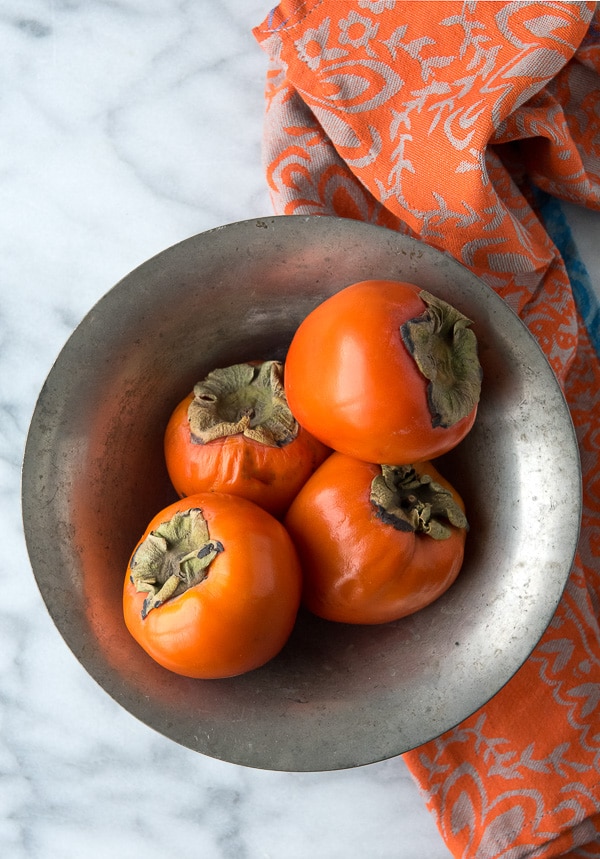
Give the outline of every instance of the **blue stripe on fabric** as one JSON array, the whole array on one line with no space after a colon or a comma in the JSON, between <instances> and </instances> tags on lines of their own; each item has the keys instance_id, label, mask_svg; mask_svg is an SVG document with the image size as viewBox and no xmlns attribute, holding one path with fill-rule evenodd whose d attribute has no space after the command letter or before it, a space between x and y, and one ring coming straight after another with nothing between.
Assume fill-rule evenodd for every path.
<instances>
[{"instance_id":1,"label":"blue stripe on fabric","mask_svg":"<svg viewBox=\"0 0 600 859\"><path fill-rule=\"evenodd\" d=\"M600 302L592 285L588 271L580 256L568 222L559 200L536 188L535 193L536 202L547 232L562 256L571 284L576 305L597 355L600 357Z\"/></svg>"}]
</instances>

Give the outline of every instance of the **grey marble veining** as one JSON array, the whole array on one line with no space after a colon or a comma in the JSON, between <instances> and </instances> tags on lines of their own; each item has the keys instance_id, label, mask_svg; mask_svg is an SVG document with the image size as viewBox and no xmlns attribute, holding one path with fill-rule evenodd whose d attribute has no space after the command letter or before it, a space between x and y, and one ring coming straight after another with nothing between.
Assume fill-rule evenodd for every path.
<instances>
[{"instance_id":1,"label":"grey marble veining","mask_svg":"<svg viewBox=\"0 0 600 859\"><path fill-rule=\"evenodd\" d=\"M248 859L357 856L444 859L448 854L401 760L339 773L292 774L255 771L205 758L166 740L122 710L80 667L49 619L32 576L22 536L19 495L23 447L33 406L52 362L81 318L112 285L144 260L177 241L220 224L271 213L260 154L266 58L250 33L270 9L258 0L179 2L172 0L3 0L0 16L1 71L0 106L0 365L0 497L6 545L0 564L0 853L4 859L172 859Z\"/></svg>"},{"instance_id":2,"label":"grey marble veining","mask_svg":"<svg viewBox=\"0 0 600 859\"><path fill-rule=\"evenodd\" d=\"M401 759L340 773L292 774L255 771L204 758L152 732L113 702L81 668L49 620L32 576L22 536L19 495L21 458L29 421L38 392L55 357L79 320L114 283L144 260L173 243L205 229L271 212L260 156L266 59L250 32L270 9L260 0L3 0L0 12L0 498L4 544L0 564L0 855L5 859L269 859L349 859L448 859L449 855ZM590 260L597 253L595 242L586 242ZM577 223L585 235L589 220Z\"/></svg>"}]
</instances>

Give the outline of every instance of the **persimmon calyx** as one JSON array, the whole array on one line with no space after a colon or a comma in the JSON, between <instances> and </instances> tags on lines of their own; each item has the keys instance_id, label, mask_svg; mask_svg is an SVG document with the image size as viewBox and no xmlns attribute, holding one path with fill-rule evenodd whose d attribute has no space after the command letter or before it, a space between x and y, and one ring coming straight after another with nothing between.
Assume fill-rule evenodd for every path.
<instances>
[{"instance_id":1,"label":"persimmon calyx","mask_svg":"<svg viewBox=\"0 0 600 859\"><path fill-rule=\"evenodd\" d=\"M384 522L401 531L424 533L437 540L443 540L451 536L451 526L458 528L469 528L466 516L449 491L438 483L427 473L420 474L411 466L396 466L382 465L380 474L376 475L371 484L370 499L378 517Z\"/></svg>"},{"instance_id":2,"label":"persimmon calyx","mask_svg":"<svg viewBox=\"0 0 600 859\"><path fill-rule=\"evenodd\" d=\"M192 442L201 444L227 436L241 434L248 438L269 446L280 447L289 443L298 435L299 427L288 406L283 383L283 363L276 361L266 361L258 365L243 363L212 371L194 387L194 398L187 409Z\"/></svg>"},{"instance_id":3,"label":"persimmon calyx","mask_svg":"<svg viewBox=\"0 0 600 859\"><path fill-rule=\"evenodd\" d=\"M427 390L429 408L433 427L448 428L470 414L480 399L482 372L478 357L476 336L470 327L472 322L455 308L441 299L423 290L418 295L426 305L426 309L422 315L409 320L402 325L400 331L402 339L421 372L429 382Z\"/></svg>"},{"instance_id":4,"label":"persimmon calyx","mask_svg":"<svg viewBox=\"0 0 600 859\"><path fill-rule=\"evenodd\" d=\"M130 562L131 580L137 591L147 593L141 612L143 618L166 601L183 593L206 578L209 566L217 555L225 549L221 542L210 538L208 526L200 508L175 513L173 517L153 531L139 544Z\"/></svg>"}]
</instances>

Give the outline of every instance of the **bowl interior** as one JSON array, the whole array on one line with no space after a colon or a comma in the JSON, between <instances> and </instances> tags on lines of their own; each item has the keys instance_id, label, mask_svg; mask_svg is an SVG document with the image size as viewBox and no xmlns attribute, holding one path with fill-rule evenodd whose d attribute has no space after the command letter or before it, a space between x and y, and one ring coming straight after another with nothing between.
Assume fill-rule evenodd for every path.
<instances>
[{"instance_id":1,"label":"bowl interior","mask_svg":"<svg viewBox=\"0 0 600 859\"><path fill-rule=\"evenodd\" d=\"M358 766L400 754L448 730L490 699L525 661L551 619L568 576L576 546L580 515L579 459L572 425L562 394L538 346L514 313L485 285L448 256L414 240L385 229L341 218L270 217L231 225L195 236L157 255L124 278L89 313L70 338L50 371L33 415L23 466L23 517L32 568L48 610L69 647L96 681L127 710L163 735L202 753L239 764L275 770L314 771ZM483 393L476 423L466 440L438 465L464 497L471 526L463 569L453 587L429 608L396 623L366 628L329 624L302 612L290 641L279 656L263 668L231 680L195 681L173 675L151 661L125 630L120 606L127 559L152 515L175 498L162 461L162 436L170 412L197 380L214 367L254 358L283 358L296 326L315 305L348 283L373 277L411 280L452 303L473 320L484 373Z\"/></svg>"}]
</instances>

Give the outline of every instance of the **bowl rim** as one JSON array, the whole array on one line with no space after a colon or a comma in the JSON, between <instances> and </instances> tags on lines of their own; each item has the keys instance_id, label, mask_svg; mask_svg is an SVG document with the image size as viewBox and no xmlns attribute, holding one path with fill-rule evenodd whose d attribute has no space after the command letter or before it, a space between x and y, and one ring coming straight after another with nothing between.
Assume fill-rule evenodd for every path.
<instances>
[{"instance_id":1,"label":"bowl rim","mask_svg":"<svg viewBox=\"0 0 600 859\"><path fill-rule=\"evenodd\" d=\"M70 632L67 619L57 613L55 597L39 566L40 551L33 524L45 499L41 496L37 461L41 449L48 444L43 425L48 419L48 404L53 398L53 379L62 369L74 339L80 340L92 322L96 322L110 301L156 265L167 265L182 252L201 253L215 239L222 243L224 238L236 234L238 238L276 233L289 244L293 235L299 240L304 232L314 238L317 229L335 237L348 236L348 245L360 238L380 241L384 245L426 258L433 267L442 265L462 274L471 284L476 282L488 301L507 319L513 318L515 329L529 346L530 356L535 356L538 369L555 382L554 402L562 404L562 413L553 420L560 421L569 449L566 453L576 473L571 475L572 484L580 487L573 509L569 548L565 553L570 559L559 576L551 598L546 605L543 619L528 640L526 659L535 648L551 620L564 591L577 548L582 509L581 486L581 469L575 431L564 395L538 343L519 317L492 289L449 254L413 237L394 232L385 227L342 218L318 215L274 215L220 225L185 239L159 252L135 268L121 279L96 302L71 333L49 371L33 411L23 456L21 498L24 533L33 573L42 597L56 627L78 660L105 691L133 715L160 733L202 753L240 764L265 769L282 769L296 771L340 769L372 763L410 750L400 744L390 753L388 744L384 753L374 745L370 752L366 750L364 736L359 737L351 754L331 748L320 749L317 754L305 755L297 748L294 753L269 754L268 749L250 748L250 744L229 754L221 748L214 750L208 742L195 742L166 728L152 708L134 707L117 682L111 686L89 653L89 637L85 642ZM525 660L521 658L495 687L491 695L486 693L476 707L445 724L444 731L425 732L421 740L425 742L454 727L473 712L483 706L507 684ZM381 734L382 726L378 724L372 728L373 736Z\"/></svg>"}]
</instances>

